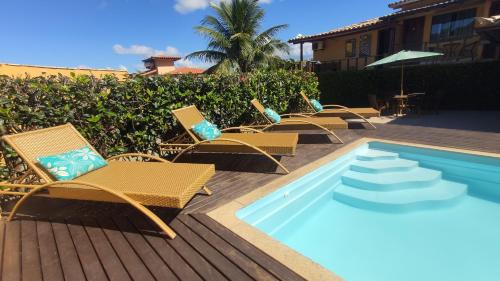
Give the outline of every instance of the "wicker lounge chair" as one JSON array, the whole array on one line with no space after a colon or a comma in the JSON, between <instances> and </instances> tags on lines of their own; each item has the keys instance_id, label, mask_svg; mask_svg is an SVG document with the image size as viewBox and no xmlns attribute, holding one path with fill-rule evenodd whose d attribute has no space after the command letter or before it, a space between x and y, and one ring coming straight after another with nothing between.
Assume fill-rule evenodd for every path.
<instances>
[{"instance_id":1,"label":"wicker lounge chair","mask_svg":"<svg viewBox=\"0 0 500 281\"><path fill-rule=\"evenodd\" d=\"M306 114L310 114L311 116L324 117L339 117L344 119L353 118L358 118L362 120L370 125L374 128L376 128L371 122L366 119L368 118L375 117L379 117L381 113L377 110L372 108L350 108L340 105L330 104L332 105L322 105L325 109L321 112L317 112L312 105L309 99L304 92L299 92L308 106L313 112L311 113L303 113Z\"/></svg>"},{"instance_id":2,"label":"wicker lounge chair","mask_svg":"<svg viewBox=\"0 0 500 281\"><path fill-rule=\"evenodd\" d=\"M348 127L347 123L340 118L336 117L312 117L307 115L290 113L292 114L284 114L280 115L281 119L280 123L275 123L266 116L264 112L265 108L256 98L251 101L252 104L262 116L269 124L260 126L253 126L251 127L259 128L263 131L271 129L280 129L293 131L298 130L309 130L320 129L335 137L340 143L344 143L333 131L333 129L347 129Z\"/></svg>"},{"instance_id":3,"label":"wicker lounge chair","mask_svg":"<svg viewBox=\"0 0 500 281\"><path fill-rule=\"evenodd\" d=\"M289 170L271 155L295 155L296 148L298 140L298 133L265 133L260 130L249 127L234 127L223 129L221 137L214 140L200 140L192 130L191 126L198 123L205 118L194 105L171 111L185 130L185 134L166 143L160 144L160 148L163 153L168 154L178 153L176 157L171 161L174 162L182 155L188 151L195 149L202 152L237 153L259 153L265 156L274 162L288 174ZM229 131L240 131L237 133L225 133Z\"/></svg>"},{"instance_id":4,"label":"wicker lounge chair","mask_svg":"<svg viewBox=\"0 0 500 281\"><path fill-rule=\"evenodd\" d=\"M57 181L41 167L37 164L36 157L56 154L87 146L98 153L70 123L65 125L5 136L1 138L15 150L24 161L28 170L15 180L0 183L0 195L6 195L23 196L14 207L9 216L9 221L13 218L19 207L32 195L38 195L59 198L96 201L128 203L154 222L161 230L171 238L176 236L175 232L162 220L144 206L155 206L181 209L190 201L192 197L203 189L209 196L212 192L204 185L215 173L215 165L203 164L173 163L155 156L135 153L119 155L108 159L108 165L78 177L70 181ZM41 193L41 189L47 192Z\"/></svg>"}]
</instances>

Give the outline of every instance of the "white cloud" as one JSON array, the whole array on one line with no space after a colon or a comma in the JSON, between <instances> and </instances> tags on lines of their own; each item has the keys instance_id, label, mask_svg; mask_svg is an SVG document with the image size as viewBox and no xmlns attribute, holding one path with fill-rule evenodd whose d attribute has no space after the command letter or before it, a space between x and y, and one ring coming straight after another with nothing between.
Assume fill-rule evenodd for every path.
<instances>
[{"instance_id":1,"label":"white cloud","mask_svg":"<svg viewBox=\"0 0 500 281\"><path fill-rule=\"evenodd\" d=\"M188 59L184 58L179 60L174 63L176 67L186 67L197 68L206 69L212 66L213 66L213 64L199 61L195 61Z\"/></svg>"},{"instance_id":2,"label":"white cloud","mask_svg":"<svg viewBox=\"0 0 500 281\"><path fill-rule=\"evenodd\" d=\"M136 65L135 63L136 72L142 72L146 70L146 68L145 68L143 63L137 63Z\"/></svg>"},{"instance_id":3,"label":"white cloud","mask_svg":"<svg viewBox=\"0 0 500 281\"><path fill-rule=\"evenodd\" d=\"M127 71L128 71L127 67L123 65L119 65L118 69L120 70Z\"/></svg>"},{"instance_id":4,"label":"white cloud","mask_svg":"<svg viewBox=\"0 0 500 281\"><path fill-rule=\"evenodd\" d=\"M289 53L283 52L277 52L276 55L279 56L284 59L289 59L300 60L300 44L288 44L289 46ZM304 60L308 60L312 59L313 55L312 44L310 43L304 43L303 48L303 56Z\"/></svg>"},{"instance_id":5,"label":"white cloud","mask_svg":"<svg viewBox=\"0 0 500 281\"><path fill-rule=\"evenodd\" d=\"M137 55L145 57L153 56L158 55L174 56L178 56L181 54L177 48L171 46L167 46L164 50L158 50L148 46L142 45L132 45L129 47L125 47L120 44L115 44L112 48L115 53L122 55Z\"/></svg>"},{"instance_id":6,"label":"white cloud","mask_svg":"<svg viewBox=\"0 0 500 281\"><path fill-rule=\"evenodd\" d=\"M299 60L300 58L300 44L289 44L290 48L289 50L290 52L287 58L293 58L291 59ZM313 56L312 44L310 43L304 43L303 48L303 54L304 60L307 60L312 58Z\"/></svg>"},{"instance_id":7,"label":"white cloud","mask_svg":"<svg viewBox=\"0 0 500 281\"><path fill-rule=\"evenodd\" d=\"M178 12L182 14L186 14L192 12L196 10L205 9L208 7L211 2L218 3L222 1L227 2L231 1L229 0L180 0L176 0L176 4L174 5L174 9ZM266 4L270 4L273 0L259 0L259 3Z\"/></svg>"},{"instance_id":8,"label":"white cloud","mask_svg":"<svg viewBox=\"0 0 500 281\"><path fill-rule=\"evenodd\" d=\"M176 4L174 5L174 9L178 12L182 14L184 14L197 10L202 9L206 9L208 6L210 1L208 0L176 0Z\"/></svg>"}]
</instances>

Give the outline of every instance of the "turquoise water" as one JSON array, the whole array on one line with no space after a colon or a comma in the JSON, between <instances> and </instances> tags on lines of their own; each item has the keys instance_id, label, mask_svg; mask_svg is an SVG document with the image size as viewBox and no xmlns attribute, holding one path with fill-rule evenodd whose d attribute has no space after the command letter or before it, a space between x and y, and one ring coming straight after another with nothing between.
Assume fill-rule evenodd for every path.
<instances>
[{"instance_id":1,"label":"turquoise water","mask_svg":"<svg viewBox=\"0 0 500 281\"><path fill-rule=\"evenodd\" d=\"M351 281L432 280L446 281L475 280L500 280L500 192L500 159L375 142L371 142L356 149L237 212L236 216L344 278Z\"/></svg>"}]
</instances>

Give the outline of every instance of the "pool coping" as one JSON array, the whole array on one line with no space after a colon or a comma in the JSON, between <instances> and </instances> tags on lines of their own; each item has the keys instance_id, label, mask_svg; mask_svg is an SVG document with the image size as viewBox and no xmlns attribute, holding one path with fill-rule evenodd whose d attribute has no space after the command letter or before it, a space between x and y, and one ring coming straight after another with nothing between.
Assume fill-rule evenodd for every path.
<instances>
[{"instance_id":1,"label":"pool coping","mask_svg":"<svg viewBox=\"0 0 500 281\"><path fill-rule=\"evenodd\" d=\"M278 261L292 270L307 280L330 280L335 281L344 280L339 276L289 247L274 239L270 236L236 217L236 212L282 187L287 184L292 182L327 163L332 161L344 155L354 149L368 142L381 142L423 148L491 157L500 158L500 154L470 150L405 142L373 138L363 138L346 145L329 154L294 171L289 174L274 180L269 183L227 203L208 213L210 217Z\"/></svg>"}]
</instances>

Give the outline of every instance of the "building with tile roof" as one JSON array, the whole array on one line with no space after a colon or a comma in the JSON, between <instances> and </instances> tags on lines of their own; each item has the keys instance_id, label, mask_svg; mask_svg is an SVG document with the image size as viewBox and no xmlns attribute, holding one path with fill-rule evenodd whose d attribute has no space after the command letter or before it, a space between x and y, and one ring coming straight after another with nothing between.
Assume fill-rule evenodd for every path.
<instances>
[{"instance_id":1,"label":"building with tile roof","mask_svg":"<svg viewBox=\"0 0 500 281\"><path fill-rule=\"evenodd\" d=\"M175 67L175 62L182 58L175 56L153 56L143 60L146 71L139 74L144 76L163 75L171 75L194 74L200 74L205 72L205 69L186 67Z\"/></svg>"},{"instance_id":2,"label":"building with tile roof","mask_svg":"<svg viewBox=\"0 0 500 281\"><path fill-rule=\"evenodd\" d=\"M402 0L388 4L394 11L392 13L350 25L311 35L300 35L288 41L294 44L300 44L303 50L303 43L312 43L313 53L313 63L316 69L321 69L325 71L355 69L362 69L368 64L378 59L402 50L420 50L441 52L445 54L443 60L448 62L453 61L459 62L492 59L500 59L500 46L494 41L487 40L485 36L478 36L476 18L481 17L490 17L500 14L500 0Z\"/></svg>"}]
</instances>

